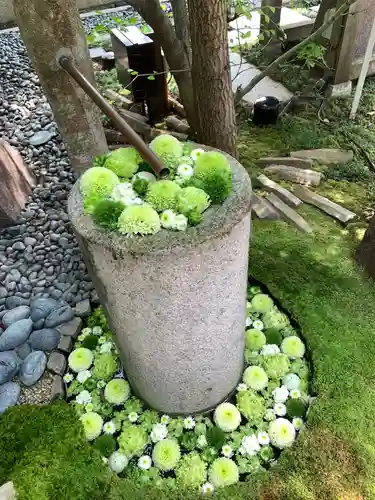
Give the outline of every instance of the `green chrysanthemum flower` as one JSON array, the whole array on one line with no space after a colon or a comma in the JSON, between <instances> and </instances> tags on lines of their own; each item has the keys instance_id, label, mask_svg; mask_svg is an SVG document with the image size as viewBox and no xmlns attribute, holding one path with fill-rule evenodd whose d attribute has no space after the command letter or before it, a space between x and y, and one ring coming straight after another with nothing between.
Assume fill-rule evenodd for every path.
<instances>
[{"instance_id":1,"label":"green chrysanthemum flower","mask_svg":"<svg viewBox=\"0 0 375 500\"><path fill-rule=\"evenodd\" d=\"M274 306L262 315L262 319L265 329L275 328L276 329L281 330L289 326L289 319L285 314L281 312Z\"/></svg>"},{"instance_id":2,"label":"green chrysanthemum flower","mask_svg":"<svg viewBox=\"0 0 375 500\"><path fill-rule=\"evenodd\" d=\"M118 364L116 360L111 353L104 353L96 356L94 363L94 367L92 372L92 376L97 379L108 381L114 376L118 369Z\"/></svg>"},{"instance_id":3,"label":"green chrysanthemum flower","mask_svg":"<svg viewBox=\"0 0 375 500\"><path fill-rule=\"evenodd\" d=\"M125 207L125 206L122 202L108 199L103 199L105 200L101 200L94 206L92 214L94 222L99 225L107 229L113 230L117 229L118 224L118 220Z\"/></svg>"},{"instance_id":4,"label":"green chrysanthemum flower","mask_svg":"<svg viewBox=\"0 0 375 500\"><path fill-rule=\"evenodd\" d=\"M281 332L277 329L273 328L269 328L264 332L266 337L267 343L266 341L267 344L280 346L283 339Z\"/></svg>"},{"instance_id":5,"label":"green chrysanthemum flower","mask_svg":"<svg viewBox=\"0 0 375 500\"><path fill-rule=\"evenodd\" d=\"M278 418L270 423L268 433L270 437L272 443L276 448L282 449L290 447L293 443L295 439L296 433L295 429L291 422L286 419L282 418Z\"/></svg>"},{"instance_id":6,"label":"green chrysanthemum flower","mask_svg":"<svg viewBox=\"0 0 375 500\"><path fill-rule=\"evenodd\" d=\"M100 198L104 198L110 195L113 188L120 182L118 177L115 173L108 169L103 167L93 167L84 172L80 179L80 190L84 198L95 197L99 200Z\"/></svg>"},{"instance_id":7,"label":"green chrysanthemum flower","mask_svg":"<svg viewBox=\"0 0 375 500\"><path fill-rule=\"evenodd\" d=\"M271 446L263 446L260 451L259 454L259 456L263 462L267 463L271 461L275 458L275 455L273 450Z\"/></svg>"},{"instance_id":8,"label":"green chrysanthemum flower","mask_svg":"<svg viewBox=\"0 0 375 500\"><path fill-rule=\"evenodd\" d=\"M78 372L89 369L93 361L94 357L92 351L88 349L82 347L74 350L69 356L68 361L69 366L74 372Z\"/></svg>"},{"instance_id":9,"label":"green chrysanthemum flower","mask_svg":"<svg viewBox=\"0 0 375 500\"><path fill-rule=\"evenodd\" d=\"M195 210L192 210L187 216L188 220L188 224L191 226L196 226L200 224L203 220L203 215L199 212Z\"/></svg>"},{"instance_id":10,"label":"green chrysanthemum flower","mask_svg":"<svg viewBox=\"0 0 375 500\"><path fill-rule=\"evenodd\" d=\"M176 138L168 134L164 134L155 138L150 144L150 148L163 162L168 168L174 171L181 158L183 155L183 144L179 142Z\"/></svg>"},{"instance_id":11,"label":"green chrysanthemum flower","mask_svg":"<svg viewBox=\"0 0 375 500\"><path fill-rule=\"evenodd\" d=\"M117 176L125 178L130 178L137 172L138 168L138 163L139 157L137 152L134 148L131 147L127 148L119 148L111 152L107 157L105 163L105 167L115 173Z\"/></svg>"},{"instance_id":12,"label":"green chrysanthemum flower","mask_svg":"<svg viewBox=\"0 0 375 500\"><path fill-rule=\"evenodd\" d=\"M194 164L194 160L189 156L183 156L178 160L178 164L181 165L188 165L192 166Z\"/></svg>"},{"instance_id":13,"label":"green chrysanthemum flower","mask_svg":"<svg viewBox=\"0 0 375 500\"><path fill-rule=\"evenodd\" d=\"M152 207L145 205L140 206L135 205L126 207L120 216L118 222L118 227L120 232L125 235L146 234L155 234L161 229L160 219L156 211Z\"/></svg>"},{"instance_id":14,"label":"green chrysanthemum flower","mask_svg":"<svg viewBox=\"0 0 375 500\"><path fill-rule=\"evenodd\" d=\"M307 380L309 376L309 369L307 364L305 360L301 359L297 359L291 363L290 371L293 373L297 374L301 379L302 380Z\"/></svg>"},{"instance_id":15,"label":"green chrysanthemum flower","mask_svg":"<svg viewBox=\"0 0 375 500\"><path fill-rule=\"evenodd\" d=\"M202 213L207 209L210 203L209 197L203 190L193 187L187 187L182 189L178 194L177 199L177 211L182 214L187 215L193 210Z\"/></svg>"},{"instance_id":16,"label":"green chrysanthemum flower","mask_svg":"<svg viewBox=\"0 0 375 500\"><path fill-rule=\"evenodd\" d=\"M87 412L80 417L80 420L83 425L85 433L87 440L91 441L97 438L101 434L103 425L103 420L101 416L97 413L93 412Z\"/></svg>"},{"instance_id":17,"label":"green chrysanthemum flower","mask_svg":"<svg viewBox=\"0 0 375 500\"><path fill-rule=\"evenodd\" d=\"M284 354L275 354L277 355L263 357L261 362L263 367L267 374L269 378L274 379L280 379L289 372L290 367L290 363L288 357Z\"/></svg>"},{"instance_id":18,"label":"green chrysanthemum flower","mask_svg":"<svg viewBox=\"0 0 375 500\"><path fill-rule=\"evenodd\" d=\"M236 484L239 480L239 473L238 468L235 462L228 458L217 458L213 463L210 469L209 474L209 480L216 488L220 488L231 485Z\"/></svg>"},{"instance_id":19,"label":"green chrysanthemum flower","mask_svg":"<svg viewBox=\"0 0 375 500\"><path fill-rule=\"evenodd\" d=\"M218 152L205 152L197 157L195 169L194 177L203 183L203 189L208 194L212 201L213 204L222 203L229 195L232 191L232 173L230 165L225 156Z\"/></svg>"},{"instance_id":20,"label":"green chrysanthemum flower","mask_svg":"<svg viewBox=\"0 0 375 500\"><path fill-rule=\"evenodd\" d=\"M154 463L157 468L164 471L168 471L174 469L180 459L181 455L180 451L180 447L176 439L165 439L156 443L156 444L153 450L152 457Z\"/></svg>"},{"instance_id":21,"label":"green chrysanthemum flower","mask_svg":"<svg viewBox=\"0 0 375 500\"><path fill-rule=\"evenodd\" d=\"M291 359L302 358L305 353L305 346L299 337L295 336L289 336L283 340L281 346L281 350Z\"/></svg>"},{"instance_id":22,"label":"green chrysanthemum flower","mask_svg":"<svg viewBox=\"0 0 375 500\"><path fill-rule=\"evenodd\" d=\"M182 189L177 184L172 181L168 180L162 180L150 185L150 186L146 196L146 201L158 212L170 209L174 210L176 208L177 200L178 196Z\"/></svg>"},{"instance_id":23,"label":"green chrysanthemum flower","mask_svg":"<svg viewBox=\"0 0 375 500\"><path fill-rule=\"evenodd\" d=\"M104 396L107 401L112 404L119 405L125 402L128 398L130 394L130 387L127 381L123 379L118 378L110 381L107 384L104 391Z\"/></svg>"},{"instance_id":24,"label":"green chrysanthemum flower","mask_svg":"<svg viewBox=\"0 0 375 500\"><path fill-rule=\"evenodd\" d=\"M254 328L253 328L246 331L245 344L246 348L251 350L252 351L256 351L261 349L266 343L266 337L262 331Z\"/></svg>"},{"instance_id":25,"label":"green chrysanthemum flower","mask_svg":"<svg viewBox=\"0 0 375 500\"><path fill-rule=\"evenodd\" d=\"M99 450L100 454L108 458L115 450L116 446L116 442L114 438L110 435L105 435L103 434L96 439L94 443L94 447Z\"/></svg>"},{"instance_id":26,"label":"green chrysanthemum flower","mask_svg":"<svg viewBox=\"0 0 375 500\"><path fill-rule=\"evenodd\" d=\"M273 305L273 300L268 295L264 294L257 294L252 298L251 303L252 311L254 312L265 313L271 309L272 309Z\"/></svg>"},{"instance_id":27,"label":"green chrysanthemum flower","mask_svg":"<svg viewBox=\"0 0 375 500\"><path fill-rule=\"evenodd\" d=\"M198 454L193 452L183 456L179 461L176 468L175 472L178 485L182 488L196 488L202 485L206 481L207 477L206 465L204 461L202 460Z\"/></svg>"},{"instance_id":28,"label":"green chrysanthemum flower","mask_svg":"<svg viewBox=\"0 0 375 500\"><path fill-rule=\"evenodd\" d=\"M251 425L258 425L261 423L266 412L266 407L265 402L263 398L249 391L237 392L237 406L239 410L248 420Z\"/></svg>"},{"instance_id":29,"label":"green chrysanthemum flower","mask_svg":"<svg viewBox=\"0 0 375 500\"><path fill-rule=\"evenodd\" d=\"M305 402L301 399L289 399L286 404L287 415L292 419L297 417L301 418L305 416L306 410L306 406Z\"/></svg>"},{"instance_id":30,"label":"green chrysanthemum flower","mask_svg":"<svg viewBox=\"0 0 375 500\"><path fill-rule=\"evenodd\" d=\"M222 431L227 432L232 432L238 428L241 422L241 417L240 413L237 408L233 404L229 403L221 403L216 409L214 413L214 420L216 424Z\"/></svg>"},{"instance_id":31,"label":"green chrysanthemum flower","mask_svg":"<svg viewBox=\"0 0 375 500\"><path fill-rule=\"evenodd\" d=\"M88 336L84 338L81 345L82 345L82 347L86 348L92 351L97 347L98 343L98 337L93 335L88 335Z\"/></svg>"},{"instance_id":32,"label":"green chrysanthemum flower","mask_svg":"<svg viewBox=\"0 0 375 500\"><path fill-rule=\"evenodd\" d=\"M268 383L268 378L267 374L264 369L258 366L251 366L246 369L243 375L243 380L248 387L256 391L261 391L267 387Z\"/></svg>"},{"instance_id":33,"label":"green chrysanthemum flower","mask_svg":"<svg viewBox=\"0 0 375 500\"><path fill-rule=\"evenodd\" d=\"M134 456L141 456L145 447L147 443L147 434L145 430L138 426L134 425L127 425L124 429L118 439L120 450L124 455L130 458Z\"/></svg>"}]
</instances>

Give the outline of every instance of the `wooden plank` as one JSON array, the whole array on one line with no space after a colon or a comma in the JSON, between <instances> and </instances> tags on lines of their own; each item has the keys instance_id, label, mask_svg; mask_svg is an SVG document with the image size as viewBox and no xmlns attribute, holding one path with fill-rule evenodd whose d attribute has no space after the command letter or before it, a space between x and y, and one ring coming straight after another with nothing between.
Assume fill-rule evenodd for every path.
<instances>
[{"instance_id":1,"label":"wooden plank","mask_svg":"<svg viewBox=\"0 0 375 500\"><path fill-rule=\"evenodd\" d=\"M291 223L299 229L304 232L311 233L312 229L308 223L302 217L273 193L269 193L266 198L280 213L281 215L286 221Z\"/></svg>"},{"instance_id":2,"label":"wooden plank","mask_svg":"<svg viewBox=\"0 0 375 500\"><path fill-rule=\"evenodd\" d=\"M295 167L300 168L305 168L309 169L313 166L313 161L308 159L304 159L288 157L274 157L276 158L269 157L265 157L257 160L258 164L265 167L272 165L283 165Z\"/></svg>"},{"instance_id":3,"label":"wooden plank","mask_svg":"<svg viewBox=\"0 0 375 500\"><path fill-rule=\"evenodd\" d=\"M165 122L168 128L169 128L176 131L176 132L184 134L188 134L190 131L190 126L185 122L173 115L169 115L171 116L166 117Z\"/></svg>"},{"instance_id":4,"label":"wooden plank","mask_svg":"<svg viewBox=\"0 0 375 500\"><path fill-rule=\"evenodd\" d=\"M324 148L320 149L304 150L290 152L291 157L303 159L308 159L316 162L323 165L338 164L345 164L353 160L354 155L352 150L339 149L335 148Z\"/></svg>"},{"instance_id":5,"label":"wooden plank","mask_svg":"<svg viewBox=\"0 0 375 500\"><path fill-rule=\"evenodd\" d=\"M312 170L304 169L282 165L272 165L265 168L265 172L276 175L280 179L286 180L295 183L307 185L318 186L320 183L322 176L321 172L316 172Z\"/></svg>"},{"instance_id":6,"label":"wooden plank","mask_svg":"<svg viewBox=\"0 0 375 500\"><path fill-rule=\"evenodd\" d=\"M355 213L350 211L326 198L302 186L298 186L294 189L294 193L300 197L305 202L315 206L333 217L344 223L348 222L356 217Z\"/></svg>"},{"instance_id":7,"label":"wooden plank","mask_svg":"<svg viewBox=\"0 0 375 500\"><path fill-rule=\"evenodd\" d=\"M278 220L280 217L279 213L274 207L274 206L265 199L257 194L253 193L252 196L251 205L252 209L256 215L259 219L272 220Z\"/></svg>"},{"instance_id":8,"label":"wooden plank","mask_svg":"<svg viewBox=\"0 0 375 500\"><path fill-rule=\"evenodd\" d=\"M300 205L302 201L292 193L275 182L263 174L260 174L257 178L261 185L268 191L274 192L276 194L286 203L292 207L296 207Z\"/></svg>"}]
</instances>

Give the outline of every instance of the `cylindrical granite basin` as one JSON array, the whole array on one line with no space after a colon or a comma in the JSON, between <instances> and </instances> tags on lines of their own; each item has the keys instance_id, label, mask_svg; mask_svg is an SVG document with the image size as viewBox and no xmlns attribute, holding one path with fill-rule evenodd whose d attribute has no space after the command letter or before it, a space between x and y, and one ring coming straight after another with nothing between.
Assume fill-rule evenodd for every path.
<instances>
[{"instance_id":1,"label":"cylindrical granite basin","mask_svg":"<svg viewBox=\"0 0 375 500\"><path fill-rule=\"evenodd\" d=\"M68 205L69 215L91 276L117 342L128 379L135 393L151 407L167 414L192 414L212 409L231 393L241 377L243 366L247 274L250 226L251 182L245 170L235 159L227 155L233 170L233 192L223 205L210 207L205 213L203 222L195 227L189 227L186 232L161 231L155 235L129 238L113 232L106 231L94 225L91 217L83 215L83 205L77 181L70 195Z\"/></svg>"}]
</instances>

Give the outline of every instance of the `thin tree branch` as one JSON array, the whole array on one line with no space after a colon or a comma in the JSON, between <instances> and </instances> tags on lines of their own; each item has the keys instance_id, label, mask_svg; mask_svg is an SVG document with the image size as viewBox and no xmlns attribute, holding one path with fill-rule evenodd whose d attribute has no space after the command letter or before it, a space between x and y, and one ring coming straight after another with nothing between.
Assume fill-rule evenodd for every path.
<instances>
[{"instance_id":1,"label":"thin tree branch","mask_svg":"<svg viewBox=\"0 0 375 500\"><path fill-rule=\"evenodd\" d=\"M313 41L317 38L342 15L345 13L349 6L357 0L346 0L340 8L317 30L308 37L280 56L264 70L253 78L248 85L243 88L239 87L235 94L235 100L236 104L264 78L274 71L280 64L288 60L304 46Z\"/></svg>"}]
</instances>

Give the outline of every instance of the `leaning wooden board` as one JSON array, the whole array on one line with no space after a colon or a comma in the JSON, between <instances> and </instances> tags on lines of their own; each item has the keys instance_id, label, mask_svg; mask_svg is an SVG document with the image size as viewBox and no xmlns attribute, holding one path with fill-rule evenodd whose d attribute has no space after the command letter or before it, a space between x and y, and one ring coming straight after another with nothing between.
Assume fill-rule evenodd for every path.
<instances>
[{"instance_id":1,"label":"leaning wooden board","mask_svg":"<svg viewBox=\"0 0 375 500\"><path fill-rule=\"evenodd\" d=\"M307 203L313 205L335 218L344 223L348 222L356 217L356 214L350 211L326 198L312 191L305 187L301 186L298 186L293 189L294 194Z\"/></svg>"},{"instance_id":2,"label":"leaning wooden board","mask_svg":"<svg viewBox=\"0 0 375 500\"><path fill-rule=\"evenodd\" d=\"M269 193L265 199L270 202L280 213L283 218L288 222L292 223L294 225L299 229L305 232L310 233L313 231L309 224L295 211L281 200L273 193Z\"/></svg>"}]
</instances>

